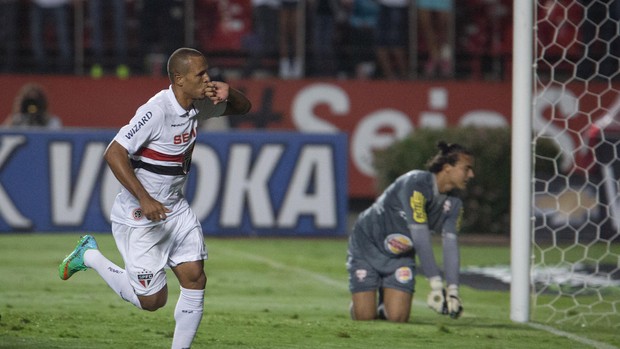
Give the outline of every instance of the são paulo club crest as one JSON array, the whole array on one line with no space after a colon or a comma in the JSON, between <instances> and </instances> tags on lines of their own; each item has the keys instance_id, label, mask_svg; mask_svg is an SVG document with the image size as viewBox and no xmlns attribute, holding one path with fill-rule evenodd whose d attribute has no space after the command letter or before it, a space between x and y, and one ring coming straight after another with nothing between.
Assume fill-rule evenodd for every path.
<instances>
[{"instance_id":1,"label":"s\u00e3o paulo club crest","mask_svg":"<svg viewBox=\"0 0 620 349\"><path fill-rule=\"evenodd\" d=\"M137 208L132 211L132 217L135 219L133 220L138 220L142 219L143 215L141 208Z\"/></svg>"},{"instance_id":2,"label":"s\u00e3o paulo club crest","mask_svg":"<svg viewBox=\"0 0 620 349\"><path fill-rule=\"evenodd\" d=\"M139 273L138 272L137 278L138 276L138 280L143 287L148 287L153 279L154 275L152 272L148 271L143 271Z\"/></svg>"}]
</instances>

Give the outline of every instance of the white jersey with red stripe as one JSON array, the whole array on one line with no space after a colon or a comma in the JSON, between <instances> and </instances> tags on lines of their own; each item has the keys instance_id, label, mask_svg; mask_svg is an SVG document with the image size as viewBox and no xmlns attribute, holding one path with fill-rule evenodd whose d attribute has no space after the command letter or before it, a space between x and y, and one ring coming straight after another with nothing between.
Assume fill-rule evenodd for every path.
<instances>
[{"instance_id":1,"label":"white jersey with red stripe","mask_svg":"<svg viewBox=\"0 0 620 349\"><path fill-rule=\"evenodd\" d=\"M188 209L189 205L182 192L190 167L199 119L222 116L227 103L212 104L210 100L195 101L193 108L187 112L177 101L171 88L159 92L139 108L129 123L121 128L114 139L128 151L132 165L137 177L150 195L165 206L171 211L167 216L172 217ZM152 222L142 215L138 200L126 189L122 188L114 203L111 214L111 221L136 227L159 224Z\"/></svg>"}]
</instances>

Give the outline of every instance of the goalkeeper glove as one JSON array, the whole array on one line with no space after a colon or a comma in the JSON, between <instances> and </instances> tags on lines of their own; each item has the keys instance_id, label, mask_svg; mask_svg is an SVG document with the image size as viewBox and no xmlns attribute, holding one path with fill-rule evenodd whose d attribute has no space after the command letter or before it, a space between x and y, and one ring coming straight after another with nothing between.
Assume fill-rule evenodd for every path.
<instances>
[{"instance_id":1,"label":"goalkeeper glove","mask_svg":"<svg viewBox=\"0 0 620 349\"><path fill-rule=\"evenodd\" d=\"M458 319L463 311L463 307L462 306L461 301L458 295L458 286L453 284L448 286L446 294L447 312L450 316L450 317L454 319Z\"/></svg>"},{"instance_id":2,"label":"goalkeeper glove","mask_svg":"<svg viewBox=\"0 0 620 349\"><path fill-rule=\"evenodd\" d=\"M448 310L445 297L446 293L443 287L443 283L441 277L437 276L435 277L430 277L429 282L431 287L431 291L428 295L427 299L427 303L430 308L441 314L448 314Z\"/></svg>"}]
</instances>

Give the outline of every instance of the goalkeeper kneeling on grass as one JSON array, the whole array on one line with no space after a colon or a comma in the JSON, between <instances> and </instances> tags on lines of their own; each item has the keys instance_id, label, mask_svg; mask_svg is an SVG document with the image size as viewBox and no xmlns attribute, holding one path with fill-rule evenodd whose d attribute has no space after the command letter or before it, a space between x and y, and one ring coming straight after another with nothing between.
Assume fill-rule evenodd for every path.
<instances>
[{"instance_id":1,"label":"goalkeeper kneeling on grass","mask_svg":"<svg viewBox=\"0 0 620 349\"><path fill-rule=\"evenodd\" d=\"M430 283L431 290L427 299L428 306L438 312L456 319L461 315L463 308L458 294L460 260L457 237L462 214L462 201L456 196L456 192L465 189L468 181L474 177L473 167L474 161L472 153L460 144L448 144L442 141L438 143L439 152L428 161L428 171L412 170L396 179L370 207L360 214L349 240L347 256L347 268L349 275L349 287L352 294L351 315L354 320L385 319L396 322L408 322L415 285L416 268L415 255L419 258L421 270ZM431 231L441 233L443 242L443 260L445 284L434 256L431 239Z\"/></svg>"}]
</instances>

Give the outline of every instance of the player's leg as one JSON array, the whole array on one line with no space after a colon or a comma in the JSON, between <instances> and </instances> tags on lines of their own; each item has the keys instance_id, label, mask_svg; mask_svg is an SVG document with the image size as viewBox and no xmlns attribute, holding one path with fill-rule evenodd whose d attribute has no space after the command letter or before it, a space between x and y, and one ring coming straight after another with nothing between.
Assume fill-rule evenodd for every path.
<instances>
[{"instance_id":1,"label":"player's leg","mask_svg":"<svg viewBox=\"0 0 620 349\"><path fill-rule=\"evenodd\" d=\"M61 279L66 280L70 278L76 272L90 268L94 269L115 292L122 298L140 308L140 303L130 283L124 270L110 261L99 251L97 243L93 236L89 235L85 235L79 241L77 247L63 261L59 266L59 275Z\"/></svg>"},{"instance_id":2,"label":"player's leg","mask_svg":"<svg viewBox=\"0 0 620 349\"><path fill-rule=\"evenodd\" d=\"M125 270L115 264L108 259L97 249L95 250L87 250L84 256L85 264L96 271L114 292L122 298L137 307L142 309L143 308L130 282Z\"/></svg>"},{"instance_id":3,"label":"player's leg","mask_svg":"<svg viewBox=\"0 0 620 349\"><path fill-rule=\"evenodd\" d=\"M205 288L207 280L204 270L204 261L208 256L200 223L192 211L188 210L178 216L178 224L172 234L173 238L173 245L169 256L168 263L180 283L180 294L174 311L175 325L172 348L189 348L193 341L201 321L203 313Z\"/></svg>"},{"instance_id":4,"label":"player's leg","mask_svg":"<svg viewBox=\"0 0 620 349\"><path fill-rule=\"evenodd\" d=\"M352 302L350 307L351 319L363 321L372 320L377 319L377 290L379 289L381 281L379 275L365 259L357 257L355 246L350 244L349 247L347 262L347 270L349 274L349 286L352 296Z\"/></svg>"},{"instance_id":5,"label":"player's leg","mask_svg":"<svg viewBox=\"0 0 620 349\"><path fill-rule=\"evenodd\" d=\"M132 227L112 222L112 229L117 247L125 263L124 275L131 288L131 293L135 294L142 310L154 311L164 306L167 301L168 294L166 274L164 270L172 245L168 230L174 224L172 219L164 224L151 227ZM124 292L121 297L125 296Z\"/></svg>"},{"instance_id":6,"label":"player's leg","mask_svg":"<svg viewBox=\"0 0 620 349\"><path fill-rule=\"evenodd\" d=\"M351 318L354 320L365 321L377 319L377 291L380 289L382 280L378 272L369 261L373 261L382 264L385 257L381 252L377 250L373 242L368 239L364 229L365 224L359 220L354 226L348 244L346 266L347 271L349 275L349 289L352 295L350 309Z\"/></svg>"},{"instance_id":7,"label":"player's leg","mask_svg":"<svg viewBox=\"0 0 620 349\"><path fill-rule=\"evenodd\" d=\"M142 309L150 311L154 311L158 309L163 307L167 302L168 294L167 285L164 285L164 287L155 293L151 295L145 296L138 296Z\"/></svg>"},{"instance_id":8,"label":"player's leg","mask_svg":"<svg viewBox=\"0 0 620 349\"><path fill-rule=\"evenodd\" d=\"M383 302L385 310L385 315L388 321L397 322L406 322L409 320L412 298L413 298L411 293L396 289L390 288L383 288L384 296Z\"/></svg>"},{"instance_id":9,"label":"player's leg","mask_svg":"<svg viewBox=\"0 0 620 349\"><path fill-rule=\"evenodd\" d=\"M414 290L415 290L415 267L413 258L405 256L400 258L392 260L389 268L394 271L383 278L383 304L386 317L388 321L397 322L407 322L409 319Z\"/></svg>"},{"instance_id":10,"label":"player's leg","mask_svg":"<svg viewBox=\"0 0 620 349\"><path fill-rule=\"evenodd\" d=\"M352 293L351 316L353 320L365 321L372 320L376 319L377 315L376 290L366 291Z\"/></svg>"},{"instance_id":11,"label":"player's leg","mask_svg":"<svg viewBox=\"0 0 620 349\"><path fill-rule=\"evenodd\" d=\"M188 289L195 289L193 290L205 289L207 279L206 275L204 271L204 260L197 260L199 261L187 262L180 264L172 269L179 281L181 287Z\"/></svg>"},{"instance_id":12,"label":"player's leg","mask_svg":"<svg viewBox=\"0 0 620 349\"><path fill-rule=\"evenodd\" d=\"M172 269L179 281L180 285L180 294L175 308L174 317L176 322L173 340L172 348L189 348L192 343L201 321L203 313L205 288L207 279L204 270L204 264L203 260L181 263Z\"/></svg>"}]
</instances>

